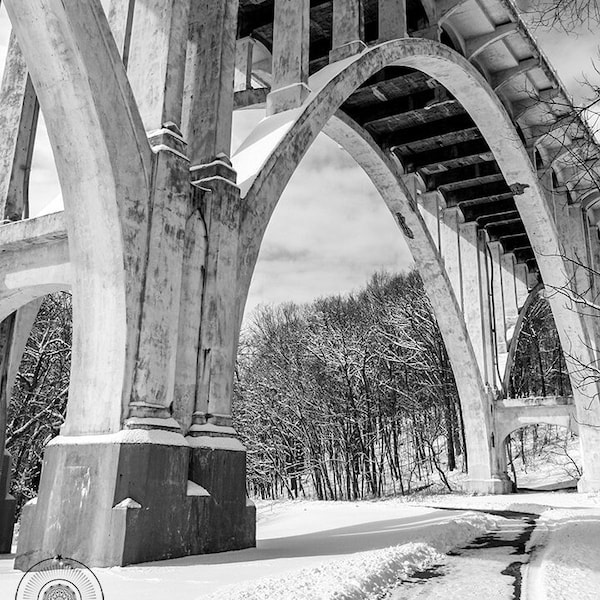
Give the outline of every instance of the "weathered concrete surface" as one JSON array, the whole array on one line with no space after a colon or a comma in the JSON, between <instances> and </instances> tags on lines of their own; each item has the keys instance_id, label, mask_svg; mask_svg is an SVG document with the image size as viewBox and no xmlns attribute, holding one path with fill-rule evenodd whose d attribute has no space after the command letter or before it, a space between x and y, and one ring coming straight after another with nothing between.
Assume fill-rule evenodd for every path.
<instances>
[{"instance_id":1,"label":"weathered concrete surface","mask_svg":"<svg viewBox=\"0 0 600 600\"><path fill-rule=\"evenodd\" d=\"M273 56L273 77L271 91L267 98L267 114L274 114L301 106L310 93L308 85L308 60L310 25L310 0L275 0Z\"/></svg>"},{"instance_id":2,"label":"weathered concrete surface","mask_svg":"<svg viewBox=\"0 0 600 600\"><path fill-rule=\"evenodd\" d=\"M329 55L330 62L335 62L362 51L367 47L364 41L364 18L362 0L333 0L332 33L332 49Z\"/></svg>"},{"instance_id":3,"label":"weathered concrete surface","mask_svg":"<svg viewBox=\"0 0 600 600\"><path fill-rule=\"evenodd\" d=\"M494 402L494 417L498 442L503 443L510 433L524 426L542 423L560 426L579 432L579 426L576 419L576 410L571 397L550 397L548 398L508 399Z\"/></svg>"},{"instance_id":4,"label":"weathered concrete surface","mask_svg":"<svg viewBox=\"0 0 600 600\"><path fill-rule=\"evenodd\" d=\"M93 436L82 438L57 437L46 449L39 498L26 505L23 518L25 526L20 536L15 567L24 570L45 557L55 555L75 556L89 566L114 566L247 547L254 544L254 513L246 505L245 486L245 452L241 445L233 452L214 450L190 464L192 449L179 433L129 430L110 436ZM215 497L207 486L214 486Z\"/></svg>"},{"instance_id":5,"label":"weathered concrete surface","mask_svg":"<svg viewBox=\"0 0 600 600\"><path fill-rule=\"evenodd\" d=\"M210 523L218 524L207 529L207 544L211 549L228 550L255 546L255 512L253 504L247 500L245 483L246 479L246 458L245 449L236 438L198 436L200 437L187 437L191 447L190 464L190 479L211 492L211 501L209 512Z\"/></svg>"},{"instance_id":6,"label":"weathered concrete surface","mask_svg":"<svg viewBox=\"0 0 600 600\"><path fill-rule=\"evenodd\" d=\"M0 129L3 133L3 142L0 146L0 216L11 221L18 220L28 213L29 177L39 110L37 98L14 32L10 38L0 91Z\"/></svg>"},{"instance_id":7,"label":"weathered concrete surface","mask_svg":"<svg viewBox=\"0 0 600 600\"><path fill-rule=\"evenodd\" d=\"M231 128L233 105L233 89L236 49L236 32L238 5L238 0L198 0L190 4L190 19L183 106L182 130L189 145L189 156L192 167L210 162L221 154L229 155L231 140Z\"/></svg>"},{"instance_id":8,"label":"weathered concrete surface","mask_svg":"<svg viewBox=\"0 0 600 600\"><path fill-rule=\"evenodd\" d=\"M149 187L151 172L151 152L119 54L100 3L96 0L90 2L61 4L44 0L27 0L5 4L25 58L43 111L61 180L71 261L78 266L73 276L74 308L73 357L69 407L65 428L72 433L105 433L121 429L124 399L129 400L139 329L144 267L148 244Z\"/></svg>"}]
</instances>

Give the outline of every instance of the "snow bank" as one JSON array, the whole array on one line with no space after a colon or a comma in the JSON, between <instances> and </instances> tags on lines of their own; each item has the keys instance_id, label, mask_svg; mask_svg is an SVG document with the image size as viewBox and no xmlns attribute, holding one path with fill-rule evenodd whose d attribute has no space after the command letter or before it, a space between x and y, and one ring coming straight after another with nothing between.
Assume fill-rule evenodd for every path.
<instances>
[{"instance_id":1,"label":"snow bank","mask_svg":"<svg viewBox=\"0 0 600 600\"><path fill-rule=\"evenodd\" d=\"M204 600L361 600L368 598L378 598L400 580L405 579L415 572L444 561L443 553L462 545L488 530L496 528L497 518L480 514L468 513L463 516L447 522L440 523L429 529L425 540L371 551L361 552L344 559L331 561L273 578L263 578L249 584L245 583L222 588L214 595L198 597Z\"/></svg>"},{"instance_id":2,"label":"snow bank","mask_svg":"<svg viewBox=\"0 0 600 600\"><path fill-rule=\"evenodd\" d=\"M562 509L549 511L543 515L530 542L531 547L542 546L541 552L535 552L527 572L525 582L529 600L595 600L599 597L600 583L600 573L598 569L600 562L600 509Z\"/></svg>"}]
</instances>

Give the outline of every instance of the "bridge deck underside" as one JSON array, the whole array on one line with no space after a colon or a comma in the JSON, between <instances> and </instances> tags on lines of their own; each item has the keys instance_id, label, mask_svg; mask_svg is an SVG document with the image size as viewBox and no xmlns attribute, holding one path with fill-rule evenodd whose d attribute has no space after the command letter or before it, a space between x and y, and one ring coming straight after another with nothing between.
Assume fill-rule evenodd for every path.
<instances>
[{"instance_id":1,"label":"bridge deck underside","mask_svg":"<svg viewBox=\"0 0 600 600\"><path fill-rule=\"evenodd\" d=\"M406 172L419 173L429 190L438 190L443 194L448 207L459 206L466 222L475 221L486 230L491 241L501 241L505 252L514 252L517 262L527 263L530 270L536 270L536 263L531 245L516 207L513 194L506 182L488 146L472 119L450 93L423 73L404 68L393 67L383 70L354 93L342 107L345 112L368 131L381 147L394 153L403 165Z\"/></svg>"}]
</instances>

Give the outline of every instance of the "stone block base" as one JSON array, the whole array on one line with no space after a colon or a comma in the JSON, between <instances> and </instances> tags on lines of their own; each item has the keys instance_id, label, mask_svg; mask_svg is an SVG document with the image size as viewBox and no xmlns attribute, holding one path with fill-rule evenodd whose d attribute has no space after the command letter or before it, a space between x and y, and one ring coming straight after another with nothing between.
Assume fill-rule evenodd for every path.
<instances>
[{"instance_id":1,"label":"stone block base","mask_svg":"<svg viewBox=\"0 0 600 600\"><path fill-rule=\"evenodd\" d=\"M468 482L468 490L472 493L487 495L496 495L513 493L513 483L507 478L492 478L490 479L470 479Z\"/></svg>"},{"instance_id":2,"label":"stone block base","mask_svg":"<svg viewBox=\"0 0 600 600\"><path fill-rule=\"evenodd\" d=\"M0 554L7 554L11 552L16 506L16 501L9 493L11 466L11 458L9 453L5 451L0 466Z\"/></svg>"},{"instance_id":3,"label":"stone block base","mask_svg":"<svg viewBox=\"0 0 600 600\"><path fill-rule=\"evenodd\" d=\"M24 570L41 560L60 554L80 561L89 566L117 566L248 547L255 545L255 513L240 490L245 488L245 451L240 443L237 451L208 452L190 447L182 435L163 432L120 432L125 435L87 437L76 443L77 438L58 437L46 449L38 498L24 508L15 567ZM214 492L203 485L203 481L214 485ZM194 458L199 451L204 458L201 462Z\"/></svg>"}]
</instances>

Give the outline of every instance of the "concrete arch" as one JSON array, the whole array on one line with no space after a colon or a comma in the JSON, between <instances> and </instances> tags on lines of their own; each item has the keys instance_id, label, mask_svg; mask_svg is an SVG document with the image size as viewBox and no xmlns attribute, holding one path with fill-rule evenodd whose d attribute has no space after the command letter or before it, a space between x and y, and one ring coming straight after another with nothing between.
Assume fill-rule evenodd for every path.
<instances>
[{"instance_id":1,"label":"concrete arch","mask_svg":"<svg viewBox=\"0 0 600 600\"><path fill-rule=\"evenodd\" d=\"M137 276L148 246L148 210L152 155L121 59L99 0L66 3L55 0L7 0L6 5L40 102L57 164L63 196L73 271L74 318L72 374L69 395L69 409L63 433L104 433L119 431L131 387L133 353L137 345L143 278Z\"/></svg>"},{"instance_id":2,"label":"concrete arch","mask_svg":"<svg viewBox=\"0 0 600 600\"><path fill-rule=\"evenodd\" d=\"M543 279L548 287L569 290L569 276L560 249L556 227L528 155L513 124L500 101L477 70L457 53L439 43L420 39L402 39L378 45L356 56L326 67L309 81L312 92L303 107L265 119L241 146L233 161L240 174L240 184L245 201L241 225L242 252L239 263L239 303L243 305L265 229L280 196L305 152L336 111L357 87L382 68L393 65L407 66L424 72L441 83L458 99L477 125L493 153L508 184L514 191L516 204L537 256ZM600 423L600 410L590 410L589 403L597 394L596 384L582 376L575 366L592 362L586 327L567 296L555 294L550 301L563 346L572 350L570 372L581 422L593 425ZM594 465L600 465L600 448L589 456L590 475ZM408 222L408 212L399 212L404 225ZM596 434L591 427L587 429L592 439ZM409 226L405 233L409 236L414 233ZM412 206L412 214L416 214L416 207Z\"/></svg>"},{"instance_id":3,"label":"concrete arch","mask_svg":"<svg viewBox=\"0 0 600 600\"><path fill-rule=\"evenodd\" d=\"M460 308L436 245L430 234L409 190L403 185L399 165L384 153L366 131L342 113L338 113L328 123L323 131L347 151L367 174L380 194L404 235L435 313L450 358L461 403L465 432L470 479L473 490L502 491L500 464L496 461L494 447L489 395L485 388L468 332ZM490 486L483 483L498 479L496 484Z\"/></svg>"},{"instance_id":4,"label":"concrete arch","mask_svg":"<svg viewBox=\"0 0 600 600\"><path fill-rule=\"evenodd\" d=\"M506 420L498 430L498 439L500 443L500 447L503 448L511 434L527 426L540 424L557 426L562 427L579 435L579 427L577 421L573 417L573 405L564 405L561 410L554 411L554 414L549 414L543 417L533 414L524 414L520 420L517 416L513 421Z\"/></svg>"}]
</instances>

